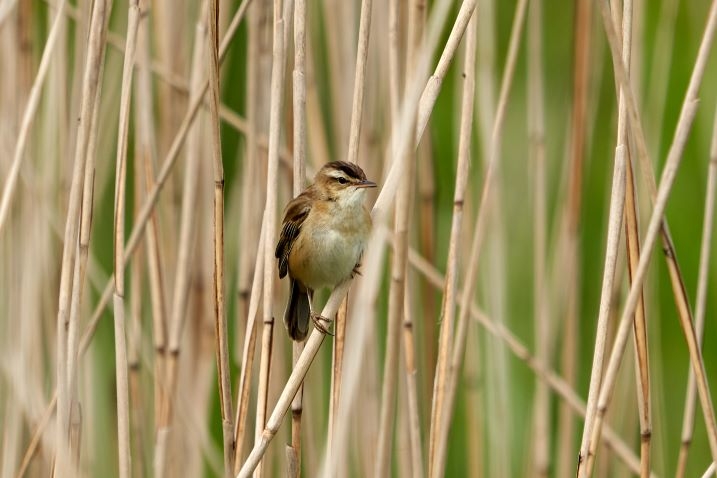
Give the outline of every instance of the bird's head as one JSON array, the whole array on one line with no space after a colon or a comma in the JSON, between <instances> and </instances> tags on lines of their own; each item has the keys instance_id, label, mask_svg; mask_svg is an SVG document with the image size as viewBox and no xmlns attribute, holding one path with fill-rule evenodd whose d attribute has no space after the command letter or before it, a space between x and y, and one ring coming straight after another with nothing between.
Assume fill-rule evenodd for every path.
<instances>
[{"instance_id":1,"label":"bird's head","mask_svg":"<svg viewBox=\"0 0 717 478\"><path fill-rule=\"evenodd\" d=\"M319 170L315 177L315 185L323 195L332 200L343 202L347 202L362 201L366 188L372 188L377 186L375 182L366 179L364 171L357 164L340 161L334 161L326 164Z\"/></svg>"}]
</instances>

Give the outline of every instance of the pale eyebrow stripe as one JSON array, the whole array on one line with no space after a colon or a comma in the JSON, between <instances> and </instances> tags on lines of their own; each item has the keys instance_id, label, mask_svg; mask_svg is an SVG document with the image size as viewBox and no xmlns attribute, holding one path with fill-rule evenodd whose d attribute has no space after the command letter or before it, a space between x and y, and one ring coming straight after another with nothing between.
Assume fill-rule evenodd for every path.
<instances>
[{"instance_id":1,"label":"pale eyebrow stripe","mask_svg":"<svg viewBox=\"0 0 717 478\"><path fill-rule=\"evenodd\" d=\"M328 173L329 177L336 178L341 178L350 179L348 175L346 175L343 171L339 170L333 170Z\"/></svg>"}]
</instances>

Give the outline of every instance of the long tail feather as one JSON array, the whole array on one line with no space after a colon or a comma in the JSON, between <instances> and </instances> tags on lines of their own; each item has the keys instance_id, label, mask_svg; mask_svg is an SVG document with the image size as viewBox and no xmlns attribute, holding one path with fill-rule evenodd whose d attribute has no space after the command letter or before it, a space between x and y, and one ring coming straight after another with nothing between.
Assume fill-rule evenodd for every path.
<instances>
[{"instance_id":1,"label":"long tail feather","mask_svg":"<svg viewBox=\"0 0 717 478\"><path fill-rule=\"evenodd\" d=\"M306 338L309 328L310 311L308 291L301 283L292 278L290 281L290 294L283 321L291 338L296 341L302 341Z\"/></svg>"}]
</instances>

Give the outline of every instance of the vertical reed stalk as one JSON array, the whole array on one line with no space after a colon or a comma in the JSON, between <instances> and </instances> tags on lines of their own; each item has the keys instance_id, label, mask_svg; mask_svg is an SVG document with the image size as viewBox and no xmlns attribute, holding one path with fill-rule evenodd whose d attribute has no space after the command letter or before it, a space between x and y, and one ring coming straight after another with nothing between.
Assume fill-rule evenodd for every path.
<instances>
[{"instance_id":1,"label":"vertical reed stalk","mask_svg":"<svg viewBox=\"0 0 717 478\"><path fill-rule=\"evenodd\" d=\"M293 82L293 152L294 156L293 167L293 197L299 195L304 188L306 177L305 163L306 153L306 0L295 0L294 9L294 59ZM287 447L287 474L289 478L299 478L301 470L301 424L303 408L303 384L292 401L292 422L291 445ZM303 349L303 343L292 343L292 364L295 365ZM336 336L337 341L341 338Z\"/></svg>"},{"instance_id":2,"label":"vertical reed stalk","mask_svg":"<svg viewBox=\"0 0 717 478\"><path fill-rule=\"evenodd\" d=\"M636 355L636 384L640 433L640 477L649 477L651 465L650 456L651 432L652 425L651 412L649 361L647 342L647 328L644 303L644 297L642 295L635 311L634 324L634 339ZM632 165L632 160L628 147L626 162L626 177L625 220L628 275L630 282L639 261L639 238L637 197ZM623 8L622 22L623 38L623 56L625 65L630 65L633 22L632 1L625 1ZM604 419L603 414L607 404L599 401L597 405L598 409L597 421L601 423ZM620 111L624 114L626 106L624 102ZM598 430L601 424L595 426L594 431ZM595 446L596 442L589 445Z\"/></svg>"},{"instance_id":3,"label":"vertical reed stalk","mask_svg":"<svg viewBox=\"0 0 717 478\"><path fill-rule=\"evenodd\" d=\"M253 370L254 354L256 343L256 312L251 313L252 304L258 309L258 295L261 290L260 276L263 272L263 240L262 213L260 203L264 194L262 188L258 187L260 172L260 155L259 137L261 116L259 106L262 102L262 64L260 56L261 16L265 4L258 3L254 6L249 14L246 70L247 74L246 101L247 128L245 142L246 146L243 164L241 194L241 211L239 221L239 273L238 286L239 298L238 315L245 326L242 346L236 349L242 351L241 360L241 369L237 394L237 416L234 428L236 448L234 462L234 472L238 472L246 442L246 420L249 403L249 392Z\"/></svg>"},{"instance_id":4,"label":"vertical reed stalk","mask_svg":"<svg viewBox=\"0 0 717 478\"><path fill-rule=\"evenodd\" d=\"M388 295L387 329L381 395L381 404L376 447L376 458L372 475L380 478L390 475L391 465L390 460L393 450L394 423L398 377L398 362L400 351L400 330L404 315L404 304L406 289L408 234L410 222L415 177L415 144L409 143L403 153L395 157L394 161L403 163L404 172L398 188L395 210L393 238L394 245L390 273L391 278ZM410 36L414 28L413 23L419 21L416 14L415 2L410 2L409 7L409 37L407 49L406 83L410 82L418 73L415 59L417 46ZM409 122L413 124L416 118L410 118Z\"/></svg>"},{"instance_id":5,"label":"vertical reed stalk","mask_svg":"<svg viewBox=\"0 0 717 478\"><path fill-rule=\"evenodd\" d=\"M104 70L104 47L101 47L97 85L92 112L85 167L81 210L80 217L78 255L75 264L74 279L71 302L67 342L68 356L68 370L70 427L69 431L70 441L70 454L74 471L78 470L79 465L80 447L81 407L78 394L78 346L80 307L82 302L89 250L89 244L93 219L95 178L95 163L98 133L98 119L100 106L101 88ZM100 43L104 45L106 32L101 34Z\"/></svg>"},{"instance_id":6,"label":"vertical reed stalk","mask_svg":"<svg viewBox=\"0 0 717 478\"><path fill-rule=\"evenodd\" d=\"M417 203L418 217L417 221L419 246L423 255L433 261L437 260L437 248L438 226L436 178L434 176L435 169L438 163L434 155L435 146L430 134L424 138L417 146L416 156L417 166ZM421 396L429 400L436 360L436 347L437 343L436 328L432 322L424 324L422 320L418 320L405 325L404 342L414 348L414 352L424 347L423 360L417 359L421 362L422 378L420 385ZM437 308L436 304L437 294L425 281L421 281L418 285L420 291L418 295L421 302L421 309L435 315ZM412 23L416 27L413 35L409 36L409 41L417 42L417 48L423 40L423 33L425 29L427 4L426 0L421 0L415 4L419 21ZM416 378L408 378L408 387ZM404 348L404 354L411 353ZM413 428L409 428L409 432L413 432ZM408 393L413 393L409 388Z\"/></svg>"},{"instance_id":7,"label":"vertical reed stalk","mask_svg":"<svg viewBox=\"0 0 717 478\"><path fill-rule=\"evenodd\" d=\"M437 246L438 214L436 206L437 202L437 192L434 174L434 169L436 165L434 154L435 149L430 136L425 138L418 146L417 153L417 181L417 205L419 220L417 220L419 229L418 233L420 249L423 255L433 262L437 261ZM420 391L421 396L429 400L436 360L436 349L437 341L436 330L433 323L425 323L420 319L410 325L412 330L411 335L405 334L405 338L410 338L415 349L423 349L417 360L421 364L422 378L417 385ZM433 314L437 309L437 293L424 281L417 285L420 291L417 295L421 301L421 310L428 311Z\"/></svg>"},{"instance_id":8,"label":"vertical reed stalk","mask_svg":"<svg viewBox=\"0 0 717 478\"><path fill-rule=\"evenodd\" d=\"M617 257L625 207L625 165L627 153L627 121L625 93L620 87L618 109L617 142L614 161L612 192L611 196L604 270L590 382L587 404L587 412L580 450L577 475L581 477L589 475L592 467L592 458L588 455L591 445L591 438L598 410L598 396L602 379L608 332L608 322L611 307ZM622 43L622 60L629 68L630 62L632 31L632 2L626 1L623 6Z\"/></svg>"},{"instance_id":9,"label":"vertical reed stalk","mask_svg":"<svg viewBox=\"0 0 717 478\"><path fill-rule=\"evenodd\" d=\"M242 355L242 366L239 380L236 423L235 427L236 439L235 473L237 472L243 456L242 450L246 436L246 426L254 358L257 330L256 325L262 288L263 268L263 258L259 253L256 260L253 281L251 285L251 294L248 306L248 311L246 333ZM258 246L258 251L263 251L266 230L263 221Z\"/></svg>"},{"instance_id":10,"label":"vertical reed stalk","mask_svg":"<svg viewBox=\"0 0 717 478\"><path fill-rule=\"evenodd\" d=\"M457 288L459 241L462 234L464 205L471 161L471 138L473 129L476 59L477 29L478 20L474 14L468 27L462 76L464 80L463 86L460 123L456 181L454 190L453 209L445 281L443 285L443 302L441 314L442 323L455 321L456 292ZM430 476L440 476L444 474L447 455L449 430L453 414L453 407L457 385L465 348L468 321L466 316L462 315L462 319L456 327L456 338L450 346L451 357L448 366L446 381L447 388L444 408L436 411L439 415L431 431L435 455L429 457Z\"/></svg>"},{"instance_id":11,"label":"vertical reed stalk","mask_svg":"<svg viewBox=\"0 0 717 478\"><path fill-rule=\"evenodd\" d=\"M411 293L405 280L402 315L396 318L396 322L403 321L403 347L406 378L407 416L407 425L409 433L411 474L415 477L423 477L425 467L422 452L422 446L417 385L416 346L415 338L416 332L414 316L410 308ZM421 45L424 40L427 4L422 0L414 0L409 3L404 87L404 91L409 91L409 83L419 72L419 54ZM413 156L406 159L412 163L420 160L419 143L418 139L411 149ZM433 306L428 293L424 302L426 306L424 316L431 317ZM432 331L427 333L425 343L430 343L433 348L433 329L431 321L427 321L430 325L423 329ZM406 257L403 258L404 275L408 274L407 251L401 251ZM421 170L430 167L430 163L426 158L423 169L419 163L418 173L412 172L420 177ZM432 352L427 352L430 366L427 370L433 368ZM392 108L390 117L395 121L397 117L396 109ZM398 21L398 12L394 12L393 21ZM395 69L396 82L398 82L398 65ZM423 246L432 247L427 241L422 241ZM398 84L394 93L398 102ZM398 44L393 53L398 55ZM394 249L394 257L400 250ZM397 339L396 348L401 348ZM429 223L422 223L424 229ZM410 196L409 201L416 203ZM389 314L388 320L392 320ZM399 245L394 243L395 248Z\"/></svg>"},{"instance_id":12,"label":"vertical reed stalk","mask_svg":"<svg viewBox=\"0 0 717 478\"><path fill-rule=\"evenodd\" d=\"M400 327L403 320L403 308L406 283L408 236L415 169L412 146L405 151L405 156L395 159L404 163L404 173L397 194L395 213L394 248L390 274L391 278L387 322L386 353L384 361L383 383L381 397L381 408L379 424L379 433L376 451L377 456L373 476L380 477L388 476L390 469L389 457L393 448L393 439L398 363L400 348Z\"/></svg>"},{"instance_id":13,"label":"vertical reed stalk","mask_svg":"<svg viewBox=\"0 0 717 478\"><path fill-rule=\"evenodd\" d=\"M549 314L545 273L546 239L546 227L547 221L546 202L545 125L544 86L542 30L542 0L531 1L528 13L528 60L527 86L528 90L528 131L530 163L533 169L533 232L534 236L533 259L533 272L534 276L533 293L534 323L533 328L536 359L547 367L550 363L551 322ZM536 385L533 414L533 476L544 477L549 476L551 461L551 449L550 398L549 386L540 380Z\"/></svg>"},{"instance_id":14,"label":"vertical reed stalk","mask_svg":"<svg viewBox=\"0 0 717 478\"><path fill-rule=\"evenodd\" d=\"M359 150L366 83L366 73L371 20L372 0L362 0L361 4L357 47L356 52L353 95L350 122L347 161L355 163L359 163ZM333 442L333 425L339 403L339 399L341 392L341 381L343 366L343 355L348 315L348 295L338 312L335 329L336 335L333 344L332 376L331 385L331 398L329 406L329 428L327 444L327 455L331 457Z\"/></svg>"},{"instance_id":15,"label":"vertical reed stalk","mask_svg":"<svg viewBox=\"0 0 717 478\"><path fill-rule=\"evenodd\" d=\"M124 478L131 476L130 418L129 407L129 387L126 336L124 301L125 291L124 273L125 251L124 247L127 156L127 151L133 72L134 60L140 14L138 0L132 0L129 5L128 15L127 42L125 50L120 103L116 167L114 227L114 257L115 289L113 297L117 394L118 445L119 455L119 477Z\"/></svg>"},{"instance_id":16,"label":"vertical reed stalk","mask_svg":"<svg viewBox=\"0 0 717 478\"><path fill-rule=\"evenodd\" d=\"M276 236L276 220L277 214L279 146L281 127L281 113L283 102L282 92L285 60L284 23L281 0L273 0L273 44L269 130L269 143L267 163L267 192L264 218L265 228L265 239L262 252L264 259L262 346L261 351L259 383L256 418L255 441L260 442L265 423L268 398L268 391L274 323L273 312L274 279L276 274L275 268L274 247ZM259 463L255 476L262 477L262 468Z\"/></svg>"},{"instance_id":17,"label":"vertical reed stalk","mask_svg":"<svg viewBox=\"0 0 717 478\"><path fill-rule=\"evenodd\" d=\"M400 58L400 35L401 31L399 18L400 10L398 0L389 0L388 7L388 75L389 107L391 124L396 125L399 118L399 114L401 98L401 70L399 56ZM394 152L396 139L395 135L392 135L392 153Z\"/></svg>"},{"instance_id":18,"label":"vertical reed stalk","mask_svg":"<svg viewBox=\"0 0 717 478\"><path fill-rule=\"evenodd\" d=\"M641 465L640 474L642 478L649 476L651 467L650 455L652 422L651 413L651 399L647 327L644 299L643 295L635 310L634 329L634 336L636 355L636 381L641 449ZM628 275L630 280L639 260L639 238L637 196L631 158L628 156L626 163L626 190L625 211L626 245L628 257Z\"/></svg>"},{"instance_id":19,"label":"vertical reed stalk","mask_svg":"<svg viewBox=\"0 0 717 478\"><path fill-rule=\"evenodd\" d=\"M482 375L480 369L481 365L479 359L480 350L478 333L474 332L468 335L464 357L465 366L464 371L465 383L464 408L468 430L465 446L466 450L471 450L466 467L470 476L479 476L484 473L487 452L485 448L487 444L484 431L486 418L486 413L483 407L484 388L479 385Z\"/></svg>"},{"instance_id":20,"label":"vertical reed stalk","mask_svg":"<svg viewBox=\"0 0 717 478\"><path fill-rule=\"evenodd\" d=\"M710 247L713 231L715 192L717 188L717 112L716 110L713 129L709 161L702 235L701 243L695 315L695 326L698 344L701 348L704 329L708 274L710 254ZM693 436L696 393L696 387L694 371L688 370L688 380L683 417L681 443L676 474L677 477L684 477L689 447Z\"/></svg>"},{"instance_id":21,"label":"vertical reed stalk","mask_svg":"<svg viewBox=\"0 0 717 478\"><path fill-rule=\"evenodd\" d=\"M579 242L579 229L582 204L583 170L586 156L589 86L590 73L593 67L591 48L592 44L591 37L593 10L592 3L588 0L576 1L576 12L574 17L573 82L573 93L570 126L570 141L568 161L568 187L566 204L562 212L561 236L558 247L565 252L558 255L564 279L565 301L563 351L560 357L562 372L571 386L575 385L578 367L577 357L579 294L580 287ZM561 404L558 417L557 456L557 476L563 478L570 476L574 463L574 413L567 405Z\"/></svg>"},{"instance_id":22,"label":"vertical reed stalk","mask_svg":"<svg viewBox=\"0 0 717 478\"><path fill-rule=\"evenodd\" d=\"M604 272L593 362L590 385L592 393L589 392L586 417L583 433L583 443L580 449L577 477L590 476L591 472L592 460L589 451L591 446L593 430L599 428L604 409L598 409L599 394L603 371L605 350L608 332L608 321L613 290L613 283L624 210L625 192L625 165L627 144L619 142L616 148L611 198ZM619 127L624 123L618 121Z\"/></svg>"},{"instance_id":23,"label":"vertical reed stalk","mask_svg":"<svg viewBox=\"0 0 717 478\"><path fill-rule=\"evenodd\" d=\"M155 213L148 223L146 234L146 253L152 316L152 334L154 342L154 399L155 435L158 431L161 408L165 399L164 395L165 387L168 336L167 327L167 309L165 301L165 290L160 257L160 241L158 235L158 218ZM136 75L134 100L135 120L135 171L143 171L143 184L138 183L136 188L143 193L137 195L135 206L135 216L139 211L139 207L146 195L154 187L154 167L156 151L156 133L153 120L153 110L152 77L147 67L139 69ZM137 46L138 63L145 65L149 63L150 51L150 38L147 21L139 23ZM146 11L148 0L140 0L139 5L140 11ZM193 148L188 144L190 152Z\"/></svg>"},{"instance_id":24,"label":"vertical reed stalk","mask_svg":"<svg viewBox=\"0 0 717 478\"><path fill-rule=\"evenodd\" d=\"M261 211L255 211L252 205L263 196L263 191L257 186L259 171L258 113L260 74L259 43L259 21L260 6L256 6L251 10L247 26L246 107L245 151L242 171L241 196L241 205L239 223L238 283L237 288L238 295L237 322L246 326L251 289L252 269L255 265L257 253L257 241L260 227ZM243 338L242 333L237 333L236 351L243 350L243 344L237 342ZM237 442L237 461L240 456L243 443Z\"/></svg>"},{"instance_id":25,"label":"vertical reed stalk","mask_svg":"<svg viewBox=\"0 0 717 478\"><path fill-rule=\"evenodd\" d=\"M291 428L291 444L286 446L287 469L287 477L292 478L298 478L301 474L301 425L303 410L303 383L291 404L292 417ZM303 350L303 343L292 343L292 364L295 366Z\"/></svg>"},{"instance_id":26,"label":"vertical reed stalk","mask_svg":"<svg viewBox=\"0 0 717 478\"><path fill-rule=\"evenodd\" d=\"M88 43L88 50L82 79L83 87L71 185L64 235L57 318L57 364L58 414L56 462L53 472L53 476L62 476L68 473L68 438L67 434L69 430L71 398L69 370L68 330L70 325L70 303L73 292L73 272L77 255L82 198L88 147L93 125L92 118L97 95L104 48L103 43L104 32L106 28L106 15L109 15L109 5L103 0L94 3Z\"/></svg>"},{"instance_id":27,"label":"vertical reed stalk","mask_svg":"<svg viewBox=\"0 0 717 478\"><path fill-rule=\"evenodd\" d=\"M410 445L410 454L411 476L419 478L425 476L420 423L420 412L418 398L418 393L415 342L415 329L414 324L409 307L405 303L404 308L403 333L403 341L406 377L407 418L407 423Z\"/></svg>"},{"instance_id":28,"label":"vertical reed stalk","mask_svg":"<svg viewBox=\"0 0 717 478\"><path fill-rule=\"evenodd\" d=\"M24 3L19 3L17 10L17 42L19 47L17 56L18 58L17 85L17 92L20 97L20 102L25 101L31 88L32 68L33 63L32 52L30 46L33 32L32 21L32 8L30 4Z\"/></svg>"},{"instance_id":29,"label":"vertical reed stalk","mask_svg":"<svg viewBox=\"0 0 717 478\"><path fill-rule=\"evenodd\" d=\"M249 280L242 288L243 294L250 294L246 298L246 326L244 333L237 403L237 415L235 427L236 443L235 473L239 471L248 437L252 435L247 432L247 419L249 407L249 396L252 382L257 335L257 318L261 299L264 270L264 259L263 255L266 230L264 219L265 211L252 211L252 204L256 204L265 195L262 187L256 187L260 182L262 153L258 140L259 132L266 129L265 114L269 106L264 106L265 92L261 86L270 73L265 73L264 48L263 33L266 29L264 24L268 21L264 16L271 6L266 3L258 3L251 10L248 25L248 58L249 64L247 86L247 111L249 126L247 141L247 165L244 172L243 184L248 185L244 198L241 222L242 231L259 226L259 236L256 244L249 242L249 235L242 234L242 238L246 238L241 253L246 264L242 266L243 274L248 274L253 266L253 279L244 279L240 277L240 283Z\"/></svg>"},{"instance_id":30,"label":"vertical reed stalk","mask_svg":"<svg viewBox=\"0 0 717 478\"><path fill-rule=\"evenodd\" d=\"M87 148L87 158L85 168L80 222L78 254L79 258L76 264L76 274L71 305L68 339L68 371L72 405L72 410L76 410L77 400L77 366L80 304L82 300L89 253L94 206L95 182L95 167L97 154L100 103L104 72L104 57L105 49L103 46L102 50L98 75L98 87L95 94L90 131ZM101 38L101 43L105 45L106 31Z\"/></svg>"},{"instance_id":31,"label":"vertical reed stalk","mask_svg":"<svg viewBox=\"0 0 717 478\"><path fill-rule=\"evenodd\" d=\"M129 376L129 398L131 423L130 436L134 437L131 444L131 456L136 457L132 462L131 476L140 478L144 476L144 467L146 459L144 451L145 445L144 441L146 421L146 416L144 412L144 401L142 397L142 386L141 379L142 365L140 356L142 345L142 335L141 324L143 300L142 288L143 282L143 271L141 265L144 255L140 253L135 256L130 273L129 295L130 299L129 310L129 328L127 336L127 364ZM135 168L132 183L134 190L134 205L141 203L143 175L140 168Z\"/></svg>"},{"instance_id":32,"label":"vertical reed stalk","mask_svg":"<svg viewBox=\"0 0 717 478\"><path fill-rule=\"evenodd\" d=\"M83 262L83 252L88 249L82 247L82 240L83 230L89 231L91 215L87 222L81 221L80 237L79 258L75 263L73 278L74 285L71 302L71 308L68 332L68 365L67 363L69 390L69 422L68 427L69 449L69 456L71 464L71 470L75 471L79 470L80 442L80 435L77 431L81 421L79 396L77 382L77 339L78 333L79 311L83 287L81 287L86 271L85 266L87 262ZM92 193L89 193L87 202L83 197L83 203L92 201Z\"/></svg>"},{"instance_id":33,"label":"vertical reed stalk","mask_svg":"<svg viewBox=\"0 0 717 478\"><path fill-rule=\"evenodd\" d=\"M356 163L359 159L359 146L360 140L366 82L366 72L369 41L371 26L371 13L373 0L362 0L361 5L355 72L353 97L350 124L349 139L347 161Z\"/></svg>"},{"instance_id":34,"label":"vertical reed stalk","mask_svg":"<svg viewBox=\"0 0 717 478\"><path fill-rule=\"evenodd\" d=\"M496 6L494 0L486 0L481 3L478 21L476 88L476 136L480 145L480 154L482 158L490 157L491 137L496 109L497 93L496 81L500 80L496 65L497 35ZM467 449L480 451L471 455L470 464L472 474L486 474L486 464L495 461L486 459L493 454L486 449L490 442L486 440L487 427L486 422L490 415L486 408L487 387L480 386L481 380L485 380L486 370L483 364L483 351L480 346L482 339L477 331L466 337L473 347L466 347L464 380L466 380L465 408L471 429L466 445ZM470 200L464 205L466 217L474 217L477 206L474 200ZM462 247L467 249L471 239L466 233L461 241ZM439 287L443 287L443 283Z\"/></svg>"},{"instance_id":35,"label":"vertical reed stalk","mask_svg":"<svg viewBox=\"0 0 717 478\"><path fill-rule=\"evenodd\" d=\"M233 414L229 360L229 340L224 297L225 286L224 281L224 171L222 158L219 116L219 99L221 94L219 84L219 41L218 37L219 19L219 0L210 0L208 20L209 26L209 80L212 141L212 148L214 191L213 246L214 250L214 279L213 283L216 353L224 450L224 469L226 478L232 477L234 466L234 445Z\"/></svg>"},{"instance_id":36,"label":"vertical reed stalk","mask_svg":"<svg viewBox=\"0 0 717 478\"><path fill-rule=\"evenodd\" d=\"M293 150L294 159L293 166L293 192L296 197L304 188L306 177L306 168L305 164L306 156L306 58L306 0L295 0L294 9L294 68L292 76L293 80L293 137L294 141Z\"/></svg>"},{"instance_id":37,"label":"vertical reed stalk","mask_svg":"<svg viewBox=\"0 0 717 478\"><path fill-rule=\"evenodd\" d=\"M332 352L329 403L326 445L326 452L327 460L331 462L334 450L334 426L340 400L343 374L343 366L348 313L348 294L338 309L335 322ZM346 474L346 469L337 470L337 474ZM294 357L294 364L298 359L299 351ZM294 409L295 402L292 406L292 420L295 407ZM301 393L303 389L297 394L297 398Z\"/></svg>"}]
</instances>

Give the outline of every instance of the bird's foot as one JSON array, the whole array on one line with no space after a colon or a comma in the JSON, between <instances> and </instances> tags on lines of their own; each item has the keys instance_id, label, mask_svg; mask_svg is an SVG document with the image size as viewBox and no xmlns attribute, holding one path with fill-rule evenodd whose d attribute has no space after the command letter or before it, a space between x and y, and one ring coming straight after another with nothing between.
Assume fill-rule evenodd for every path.
<instances>
[{"instance_id":1,"label":"bird's foot","mask_svg":"<svg viewBox=\"0 0 717 478\"><path fill-rule=\"evenodd\" d=\"M335 336L328 329L332 321L325 317L318 314L311 312L311 318L314 324L315 328L325 335Z\"/></svg>"},{"instance_id":2,"label":"bird's foot","mask_svg":"<svg viewBox=\"0 0 717 478\"><path fill-rule=\"evenodd\" d=\"M362 275L359 269L360 269L361 265L360 263L357 263L352 270L351 277L352 280L356 275Z\"/></svg>"}]
</instances>

